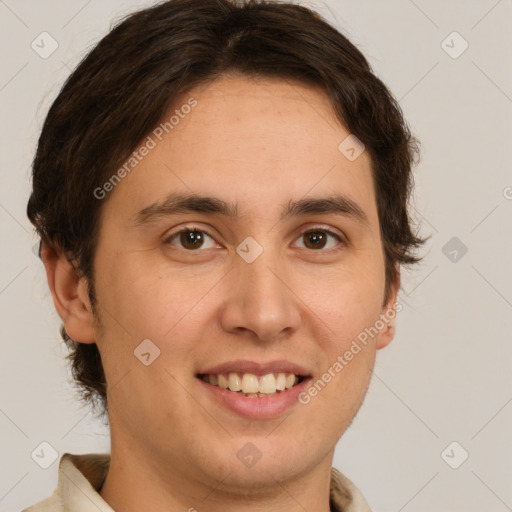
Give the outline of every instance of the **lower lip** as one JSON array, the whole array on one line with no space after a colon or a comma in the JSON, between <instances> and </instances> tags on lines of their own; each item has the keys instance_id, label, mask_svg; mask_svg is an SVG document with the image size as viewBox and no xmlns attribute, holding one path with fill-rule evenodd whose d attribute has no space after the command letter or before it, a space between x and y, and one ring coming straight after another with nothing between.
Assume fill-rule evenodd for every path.
<instances>
[{"instance_id":1,"label":"lower lip","mask_svg":"<svg viewBox=\"0 0 512 512\"><path fill-rule=\"evenodd\" d=\"M276 418L297 403L299 394L306 389L310 379L305 379L300 383L289 389L282 391L268 397L252 398L210 384L200 379L197 380L204 386L205 390L211 394L215 400L239 415L249 419L269 419Z\"/></svg>"}]
</instances>

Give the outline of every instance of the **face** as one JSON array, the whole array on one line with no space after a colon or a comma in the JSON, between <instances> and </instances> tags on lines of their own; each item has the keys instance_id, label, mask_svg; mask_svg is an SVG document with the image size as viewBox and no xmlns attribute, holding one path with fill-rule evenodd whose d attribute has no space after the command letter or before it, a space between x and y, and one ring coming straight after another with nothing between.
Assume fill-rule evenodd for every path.
<instances>
[{"instance_id":1,"label":"face","mask_svg":"<svg viewBox=\"0 0 512 512\"><path fill-rule=\"evenodd\" d=\"M248 489L331 464L334 447L358 410L368 387L376 351L391 340L394 329L380 328L362 343L360 335L378 321L395 300L395 292L384 306L385 266L368 152L351 161L337 148L350 133L338 122L323 91L297 83L230 76L195 89L181 99L176 108L190 102L168 133L151 134L154 144L105 199L94 267L98 319L95 335L106 373L113 449L133 453L184 482L213 483L225 478L224 484L237 489Z\"/></svg>"}]
</instances>

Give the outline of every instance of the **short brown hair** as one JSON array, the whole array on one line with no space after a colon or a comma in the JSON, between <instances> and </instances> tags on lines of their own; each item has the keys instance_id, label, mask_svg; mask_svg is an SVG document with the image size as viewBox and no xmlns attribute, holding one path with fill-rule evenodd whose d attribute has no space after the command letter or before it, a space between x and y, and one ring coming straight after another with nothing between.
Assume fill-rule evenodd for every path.
<instances>
[{"instance_id":1,"label":"short brown hair","mask_svg":"<svg viewBox=\"0 0 512 512\"><path fill-rule=\"evenodd\" d=\"M375 76L363 54L343 35L310 9L290 3L250 0L171 0L128 16L97 44L69 77L49 111L41 133L33 165L33 188L27 207L28 216L44 243L70 255L90 284L90 298L94 305L94 282L93 261L102 203L94 193L124 162L168 111L177 97L196 86L231 72L254 76L296 80L319 86L327 95L340 122L363 143L370 154L385 261L387 299L400 264L411 264L420 260L411 252L424 242L413 233L407 207L412 186L412 166L419 151L417 140L411 135L398 104L381 80ZM73 374L86 401L97 402L107 411L105 377L97 345L77 343L70 339L62 326L61 332L70 349Z\"/></svg>"}]
</instances>

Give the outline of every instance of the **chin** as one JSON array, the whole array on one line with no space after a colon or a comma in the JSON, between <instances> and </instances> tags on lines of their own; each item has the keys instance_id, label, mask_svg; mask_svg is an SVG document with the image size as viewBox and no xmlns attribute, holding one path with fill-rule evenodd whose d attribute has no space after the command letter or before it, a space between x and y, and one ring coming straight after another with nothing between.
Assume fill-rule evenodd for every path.
<instances>
[{"instance_id":1,"label":"chin","mask_svg":"<svg viewBox=\"0 0 512 512\"><path fill-rule=\"evenodd\" d=\"M218 455L220 464L215 465L215 479L223 481L222 487L225 492L231 487L239 489L240 493L260 491L264 493L276 490L276 482L281 482L299 477L303 474L307 474L311 469L325 459L326 452L330 452L327 447L318 456L305 450L311 449L311 444L306 438L302 442L297 439L293 439L289 433L287 443L285 436L253 437L234 438L230 440L230 448L225 447ZM218 471L219 466L222 470Z\"/></svg>"}]
</instances>

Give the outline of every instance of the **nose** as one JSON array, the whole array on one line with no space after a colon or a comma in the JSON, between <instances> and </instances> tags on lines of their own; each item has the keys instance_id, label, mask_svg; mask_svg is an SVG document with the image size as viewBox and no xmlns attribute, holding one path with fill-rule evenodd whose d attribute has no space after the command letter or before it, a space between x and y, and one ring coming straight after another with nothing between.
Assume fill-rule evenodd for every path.
<instances>
[{"instance_id":1,"label":"nose","mask_svg":"<svg viewBox=\"0 0 512 512\"><path fill-rule=\"evenodd\" d=\"M230 273L229 290L222 307L220 317L222 328L227 332L245 336L263 342L275 341L280 338L291 334L297 330L301 322L300 300L292 288L283 266L278 264L275 259L271 261L264 253L255 261L249 264L242 260L238 260L234 271Z\"/></svg>"}]
</instances>

